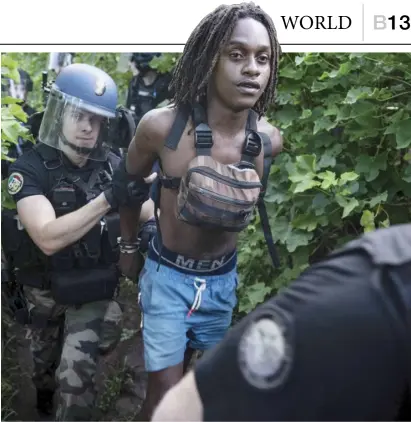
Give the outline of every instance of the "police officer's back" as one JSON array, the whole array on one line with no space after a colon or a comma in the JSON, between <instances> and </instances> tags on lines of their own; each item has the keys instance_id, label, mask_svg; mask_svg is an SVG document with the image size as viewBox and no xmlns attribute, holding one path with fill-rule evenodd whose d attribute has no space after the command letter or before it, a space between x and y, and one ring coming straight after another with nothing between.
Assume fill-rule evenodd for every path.
<instances>
[{"instance_id":1,"label":"police officer's back","mask_svg":"<svg viewBox=\"0 0 411 422\"><path fill-rule=\"evenodd\" d=\"M364 235L310 268L288 287L259 307L233 327L221 344L202 358L191 373L161 403L153 420L231 420L354 420L411 420L411 224L403 224Z\"/></svg>"}]
</instances>

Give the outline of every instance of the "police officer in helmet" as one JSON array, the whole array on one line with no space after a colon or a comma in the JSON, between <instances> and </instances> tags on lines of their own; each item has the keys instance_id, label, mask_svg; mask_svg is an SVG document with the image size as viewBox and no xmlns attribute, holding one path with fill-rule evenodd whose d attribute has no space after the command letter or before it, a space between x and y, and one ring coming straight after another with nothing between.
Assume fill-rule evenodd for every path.
<instances>
[{"instance_id":1,"label":"police officer in helmet","mask_svg":"<svg viewBox=\"0 0 411 422\"><path fill-rule=\"evenodd\" d=\"M7 95L23 101L19 104L22 106L24 112L29 116L33 114L36 110L27 103L29 92L33 91L33 82L28 72L20 68L18 69L19 75L19 83L11 79L7 79L5 82L5 85L2 85L2 91L7 94Z\"/></svg>"},{"instance_id":2,"label":"police officer in helmet","mask_svg":"<svg viewBox=\"0 0 411 422\"><path fill-rule=\"evenodd\" d=\"M136 125L142 117L142 116L168 98L168 86L172 76L168 73L163 74L150 67L150 62L156 57L160 56L162 53L132 53L129 62L133 77L129 85L126 107L135 112Z\"/></svg>"},{"instance_id":3,"label":"police officer in helmet","mask_svg":"<svg viewBox=\"0 0 411 422\"><path fill-rule=\"evenodd\" d=\"M143 181L137 193L129 186L116 184L116 171L120 158L110 151L109 128L116 116L117 88L111 77L100 69L86 64L72 64L62 69L50 90L48 101L39 131L38 144L12 164L9 171L8 190L17 204L18 220L2 226L3 233L11 243L7 245L5 252L13 257L16 282L23 286L28 308L28 322L31 333L31 349L34 361L33 381L37 389L37 407L42 414L51 414L55 389L59 387L55 420L90 420L95 402L94 378L99 353L108 350L111 339L106 336L108 326L120 322L121 310L115 299L118 292L119 272L117 265L119 254L137 250L138 244L118 244L119 228L118 207L125 204L146 202L149 194L150 180ZM148 215L142 217L141 221L152 216L152 210L147 210Z\"/></svg>"}]
</instances>

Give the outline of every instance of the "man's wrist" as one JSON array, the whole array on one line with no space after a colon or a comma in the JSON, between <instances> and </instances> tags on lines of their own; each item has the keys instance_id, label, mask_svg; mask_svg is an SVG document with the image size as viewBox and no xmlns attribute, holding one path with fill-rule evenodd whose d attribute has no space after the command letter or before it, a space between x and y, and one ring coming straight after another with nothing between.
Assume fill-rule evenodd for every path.
<instances>
[{"instance_id":1,"label":"man's wrist","mask_svg":"<svg viewBox=\"0 0 411 422\"><path fill-rule=\"evenodd\" d=\"M107 208L110 209L116 208L116 202L113 193L112 188L109 188L103 192L103 196L105 204L109 207Z\"/></svg>"},{"instance_id":2,"label":"man's wrist","mask_svg":"<svg viewBox=\"0 0 411 422\"><path fill-rule=\"evenodd\" d=\"M120 237L117 240L119 245L120 253L129 254L131 254L137 252L139 248L139 244L140 242L138 240L134 241L129 241L125 240Z\"/></svg>"},{"instance_id":3,"label":"man's wrist","mask_svg":"<svg viewBox=\"0 0 411 422\"><path fill-rule=\"evenodd\" d=\"M110 197L109 198L106 192L108 192L106 191L104 192L102 192L96 199L100 201L101 201L102 206L104 207L106 211L108 211L113 208Z\"/></svg>"}]
</instances>

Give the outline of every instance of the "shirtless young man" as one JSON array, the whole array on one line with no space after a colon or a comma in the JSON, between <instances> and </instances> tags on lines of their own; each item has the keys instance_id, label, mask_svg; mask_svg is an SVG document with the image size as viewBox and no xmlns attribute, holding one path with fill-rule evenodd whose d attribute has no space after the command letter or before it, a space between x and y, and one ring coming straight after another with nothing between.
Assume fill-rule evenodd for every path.
<instances>
[{"instance_id":1,"label":"shirtless young man","mask_svg":"<svg viewBox=\"0 0 411 422\"><path fill-rule=\"evenodd\" d=\"M247 120L251 109L257 114L257 132L263 132L270 138L273 158L282 150L282 140L279 130L271 125L263 116L274 99L280 48L272 20L262 9L251 2L234 5L222 5L203 19L191 34L174 74L170 87L173 95L173 106L150 110L141 120L129 148L126 163L126 170L130 178L140 179L149 175L155 161L160 160L163 174L177 178L184 177L189 163L196 156L194 120L189 118L175 151L164 145L179 111L183 108L191 109L198 101L203 106L213 138L212 157L224 165L240 162L245 138ZM179 219L176 212L178 189L165 188L163 183L161 191L159 230L163 236L154 238L139 278L140 304L142 312L145 366L149 374L147 395L140 417L149 421L155 407L166 392L182 378L184 370L184 354L191 349L209 349L221 340L231 324L232 313L237 301L236 290L238 279L236 267L236 248L238 233L193 226ZM120 212L123 242L134 242L137 234L135 221L139 218L140 209L122 208ZM124 274L133 277L133 254L124 254L120 259L120 265ZM263 151L255 160L257 173L261 179L263 171ZM188 316L194 301L200 297L196 292L205 287L197 310ZM159 250L162 258L159 266Z\"/></svg>"}]
</instances>

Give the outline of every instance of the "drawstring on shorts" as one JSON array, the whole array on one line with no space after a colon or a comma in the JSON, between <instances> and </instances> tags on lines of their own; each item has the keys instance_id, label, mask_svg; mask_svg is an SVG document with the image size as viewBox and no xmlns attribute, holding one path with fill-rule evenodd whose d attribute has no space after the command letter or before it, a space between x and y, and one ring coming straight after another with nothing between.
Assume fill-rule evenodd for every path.
<instances>
[{"instance_id":1,"label":"drawstring on shorts","mask_svg":"<svg viewBox=\"0 0 411 422\"><path fill-rule=\"evenodd\" d=\"M206 288L206 281L207 280L196 277L194 283L194 285L197 291L192 305L190 310L187 315L187 317L189 317L197 310L198 310L201 304L202 297L202 293Z\"/></svg>"}]
</instances>

